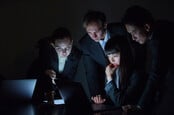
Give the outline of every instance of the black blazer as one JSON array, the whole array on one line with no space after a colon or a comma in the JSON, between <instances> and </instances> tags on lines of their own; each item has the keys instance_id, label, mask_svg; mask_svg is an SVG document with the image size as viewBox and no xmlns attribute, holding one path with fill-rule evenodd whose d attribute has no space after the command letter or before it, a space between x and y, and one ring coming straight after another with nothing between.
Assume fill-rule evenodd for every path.
<instances>
[{"instance_id":1,"label":"black blazer","mask_svg":"<svg viewBox=\"0 0 174 115\"><path fill-rule=\"evenodd\" d=\"M57 77L64 77L69 79L73 79L77 70L77 67L81 57L81 51L76 47L74 46L73 45L72 50L66 61L64 69L62 73L59 73L58 70L58 64L59 62L57 54L55 50L49 43L47 39L43 39L39 41L39 57L41 65L42 71L43 72L48 69L52 69L57 73Z\"/></svg>"},{"instance_id":2,"label":"black blazer","mask_svg":"<svg viewBox=\"0 0 174 115\"><path fill-rule=\"evenodd\" d=\"M39 56L37 60L38 61L37 66L38 67L33 67L38 69L37 72L38 78L35 90L35 93L34 100L41 102L44 97L44 93L50 91L57 90L57 86L52 83L52 79L48 76L45 73L45 72L47 69L51 69L55 71L58 78L62 80L74 80L81 57L81 53L82 53L77 47L73 46L72 49L72 50L65 63L64 69L63 72L60 73L58 70L58 64L59 62L58 57L56 51L53 47L53 46L49 44L48 38L42 38L38 43L39 52ZM59 97L59 94L56 95Z\"/></svg>"},{"instance_id":3,"label":"black blazer","mask_svg":"<svg viewBox=\"0 0 174 115\"><path fill-rule=\"evenodd\" d=\"M98 94L105 94L104 88L105 74L105 68L108 63L109 63L107 58L104 52L99 43L92 40L88 34L87 34L83 36L79 41L80 46L83 52L83 60L86 74L87 80L88 85L91 96L94 96ZM110 35L110 37L113 37L115 35L128 35L124 27L121 23L110 23L112 24L108 24L107 29Z\"/></svg>"},{"instance_id":4,"label":"black blazer","mask_svg":"<svg viewBox=\"0 0 174 115\"><path fill-rule=\"evenodd\" d=\"M153 101L159 99L159 97L156 96L156 92L158 92L158 96L161 94L164 87L164 83L165 77L169 67L173 64L173 58L170 50L173 49L173 42L171 42L171 37L172 37L174 32L173 29L173 23L170 23L166 21L159 21L157 22L156 22L153 28L152 33L151 39L146 42L146 57L145 73L147 76L147 82L143 93L139 102L139 105L142 107L147 108L152 107L149 105L152 105Z\"/></svg>"},{"instance_id":5,"label":"black blazer","mask_svg":"<svg viewBox=\"0 0 174 115\"><path fill-rule=\"evenodd\" d=\"M137 103L140 97L144 87L143 83L144 81L142 80L144 80L142 76L136 71L135 71L131 73L128 79L126 85L125 83L123 87L118 89L116 86L115 77L117 76L113 76L113 80L108 83L106 83L105 88L106 93L108 97L113 103L115 106L120 107L124 105L131 104L129 105L133 104L132 105L138 104Z\"/></svg>"}]
</instances>

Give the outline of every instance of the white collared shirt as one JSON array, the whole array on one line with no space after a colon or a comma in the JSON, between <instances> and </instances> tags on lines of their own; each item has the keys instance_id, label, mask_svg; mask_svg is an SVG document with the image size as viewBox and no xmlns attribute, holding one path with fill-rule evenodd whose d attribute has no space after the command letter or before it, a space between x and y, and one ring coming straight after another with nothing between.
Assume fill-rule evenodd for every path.
<instances>
[{"instance_id":1,"label":"white collared shirt","mask_svg":"<svg viewBox=\"0 0 174 115\"><path fill-rule=\"evenodd\" d=\"M65 57L60 57L58 56L59 61L58 64L58 69L60 70L57 70L61 73L64 69L65 63L67 59L67 57L63 58Z\"/></svg>"},{"instance_id":2,"label":"white collared shirt","mask_svg":"<svg viewBox=\"0 0 174 115\"><path fill-rule=\"evenodd\" d=\"M109 40L110 36L109 32L106 30L106 34L104 40L100 40L99 42L103 50L104 50L105 45L108 40Z\"/></svg>"}]
</instances>

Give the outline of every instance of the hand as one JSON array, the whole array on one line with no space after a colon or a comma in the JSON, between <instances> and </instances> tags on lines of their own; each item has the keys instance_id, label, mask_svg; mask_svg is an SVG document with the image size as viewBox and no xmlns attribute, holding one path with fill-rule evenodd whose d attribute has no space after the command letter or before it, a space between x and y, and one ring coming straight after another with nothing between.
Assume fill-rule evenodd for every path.
<instances>
[{"instance_id":1,"label":"hand","mask_svg":"<svg viewBox=\"0 0 174 115\"><path fill-rule=\"evenodd\" d=\"M99 104L101 104L105 102L107 100L103 98L102 99L101 95L97 95L92 97L91 98L91 99L94 103Z\"/></svg>"},{"instance_id":2,"label":"hand","mask_svg":"<svg viewBox=\"0 0 174 115\"><path fill-rule=\"evenodd\" d=\"M45 71L45 74L49 76L50 77L52 78L50 79L56 79L56 72L54 70L50 69L49 69Z\"/></svg>"},{"instance_id":3,"label":"hand","mask_svg":"<svg viewBox=\"0 0 174 115\"><path fill-rule=\"evenodd\" d=\"M114 72L118 66L111 64L110 64L106 67L105 72L107 78L107 82L108 81L112 80L112 76Z\"/></svg>"},{"instance_id":4,"label":"hand","mask_svg":"<svg viewBox=\"0 0 174 115\"><path fill-rule=\"evenodd\" d=\"M45 73L47 75L52 79L52 83L55 84L57 83L55 82L56 76L56 72L54 70L48 69L50 70L46 70Z\"/></svg>"},{"instance_id":5,"label":"hand","mask_svg":"<svg viewBox=\"0 0 174 115\"><path fill-rule=\"evenodd\" d=\"M122 108L124 112L131 111L141 111L143 109L138 105L124 105L126 106L122 106Z\"/></svg>"}]
</instances>

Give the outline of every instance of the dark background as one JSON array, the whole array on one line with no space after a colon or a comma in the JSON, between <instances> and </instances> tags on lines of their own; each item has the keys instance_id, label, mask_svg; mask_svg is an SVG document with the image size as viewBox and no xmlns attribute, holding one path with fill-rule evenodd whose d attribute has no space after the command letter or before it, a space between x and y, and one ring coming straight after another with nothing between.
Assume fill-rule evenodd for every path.
<instances>
[{"instance_id":1,"label":"dark background","mask_svg":"<svg viewBox=\"0 0 174 115\"><path fill-rule=\"evenodd\" d=\"M163 19L174 20L174 15L173 10L174 12L173 0L1 0L0 3L0 54L1 52L0 59L0 74L5 78L18 78L25 77L27 70L32 62L37 56L37 51L35 47L36 42L41 38L51 35L51 34L57 27L62 26L69 28L76 43L84 33L84 29L82 27L82 19L85 13L90 9L103 11L106 14L108 22L120 21L125 9L132 5L138 4L150 10L156 19Z\"/></svg>"}]
</instances>

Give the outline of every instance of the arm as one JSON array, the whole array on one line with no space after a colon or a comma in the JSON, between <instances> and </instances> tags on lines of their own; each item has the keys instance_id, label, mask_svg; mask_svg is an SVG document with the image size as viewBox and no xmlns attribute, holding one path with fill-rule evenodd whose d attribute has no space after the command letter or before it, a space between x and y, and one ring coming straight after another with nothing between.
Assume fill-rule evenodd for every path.
<instances>
[{"instance_id":1,"label":"arm","mask_svg":"<svg viewBox=\"0 0 174 115\"><path fill-rule=\"evenodd\" d=\"M136 102L137 99L138 101L139 96L138 98L137 88L139 88L140 83L140 79L138 75L139 74L133 73L128 82L128 86L124 89L118 89L116 86L115 82L112 80L108 83L105 85L105 90L107 94L116 106L120 106L119 107L125 104L131 104Z\"/></svg>"},{"instance_id":2,"label":"arm","mask_svg":"<svg viewBox=\"0 0 174 115\"><path fill-rule=\"evenodd\" d=\"M151 103L153 98L154 98L155 91L157 86L157 83L159 79L160 75L160 56L159 45L159 41L155 40L152 39L149 43L147 47L148 47L147 54L149 56L147 62L146 60L147 65L147 69L146 71L148 76L147 77L147 82L145 88L138 104L141 108L145 108L146 107Z\"/></svg>"}]
</instances>

